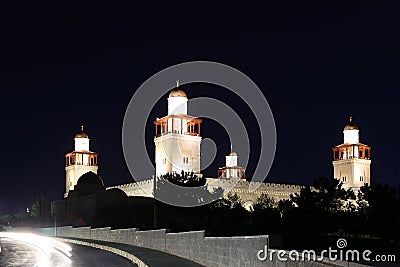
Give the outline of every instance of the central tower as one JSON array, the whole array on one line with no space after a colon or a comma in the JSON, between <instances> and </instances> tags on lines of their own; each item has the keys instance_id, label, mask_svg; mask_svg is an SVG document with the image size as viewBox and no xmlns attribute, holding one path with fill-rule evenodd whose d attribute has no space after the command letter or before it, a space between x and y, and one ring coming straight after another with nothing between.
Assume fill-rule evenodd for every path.
<instances>
[{"instance_id":1,"label":"central tower","mask_svg":"<svg viewBox=\"0 0 400 267\"><path fill-rule=\"evenodd\" d=\"M359 127L353 123L352 117L350 117L350 122L345 127L343 132L344 138L344 143L333 148L333 156L334 178L340 180L343 184L343 189L351 188L356 191L365 184L370 184L370 181L371 147L368 146L359 142Z\"/></svg>"},{"instance_id":2,"label":"central tower","mask_svg":"<svg viewBox=\"0 0 400 267\"><path fill-rule=\"evenodd\" d=\"M179 88L179 84L177 81L177 86L170 93L168 99L168 115L162 118L158 118L154 121L155 129L155 152L156 176L158 176L173 172L181 172L182 170L186 172L193 172L200 175L200 146L201 140L200 131L201 119L196 117L189 116L187 113L187 103L188 99L185 92Z\"/></svg>"}]
</instances>

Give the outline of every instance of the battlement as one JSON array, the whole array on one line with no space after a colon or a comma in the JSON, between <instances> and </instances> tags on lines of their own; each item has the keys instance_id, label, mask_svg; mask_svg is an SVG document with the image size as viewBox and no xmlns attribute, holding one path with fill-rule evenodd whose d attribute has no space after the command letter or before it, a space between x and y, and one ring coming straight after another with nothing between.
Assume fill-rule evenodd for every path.
<instances>
[{"instance_id":1,"label":"battlement","mask_svg":"<svg viewBox=\"0 0 400 267\"><path fill-rule=\"evenodd\" d=\"M303 186L299 185L285 184L274 183L254 182L249 182L245 180L241 179L230 179L210 178L206 178L207 180L207 185L225 185L236 184L236 186L258 187L259 187L275 189L289 189L300 190Z\"/></svg>"},{"instance_id":2,"label":"battlement","mask_svg":"<svg viewBox=\"0 0 400 267\"><path fill-rule=\"evenodd\" d=\"M153 197L153 179L147 179L149 180L144 180L142 181L125 184L108 187L107 190L115 188L124 191L127 195L128 196L136 196L149 197Z\"/></svg>"},{"instance_id":3,"label":"battlement","mask_svg":"<svg viewBox=\"0 0 400 267\"><path fill-rule=\"evenodd\" d=\"M206 185L208 190L211 191L218 188L222 188L226 195L230 192L238 194L244 202L255 202L257 198L262 194L266 194L278 200L290 198L290 195L299 192L303 186L299 185L295 185L274 183L251 182L241 179L232 178L228 179L212 178L207 178ZM125 192L129 196L134 196L153 197L154 180L152 179L120 185L110 187L106 189L117 188Z\"/></svg>"},{"instance_id":4,"label":"battlement","mask_svg":"<svg viewBox=\"0 0 400 267\"><path fill-rule=\"evenodd\" d=\"M134 188L142 186L151 184L152 186L153 184L153 179L147 179L149 180L145 180L137 182L130 183L124 184L109 187L106 189L117 188L121 189L124 188Z\"/></svg>"}]
</instances>

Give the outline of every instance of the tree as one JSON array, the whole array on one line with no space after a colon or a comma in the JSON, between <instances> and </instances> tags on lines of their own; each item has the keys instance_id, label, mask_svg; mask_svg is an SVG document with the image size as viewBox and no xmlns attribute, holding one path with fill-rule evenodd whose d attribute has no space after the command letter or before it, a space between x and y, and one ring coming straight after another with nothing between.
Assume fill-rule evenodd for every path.
<instances>
[{"instance_id":1,"label":"tree","mask_svg":"<svg viewBox=\"0 0 400 267\"><path fill-rule=\"evenodd\" d=\"M230 191L225 197L222 197L213 203L209 206L208 215L206 223L207 234L218 236L227 236L247 234L249 230L249 219L250 213L242 206L242 201L239 196L235 192L233 195Z\"/></svg>"},{"instance_id":2,"label":"tree","mask_svg":"<svg viewBox=\"0 0 400 267\"><path fill-rule=\"evenodd\" d=\"M345 216L346 206L355 199L355 194L351 189L347 190L343 189L341 183L335 179L329 179L321 178L314 181L314 185L301 188L300 192L292 195L290 199L292 205L288 202L281 202L283 231L291 241L303 240L307 240L303 245L308 242L311 244L317 244L323 235L330 234L343 231L346 227L348 222ZM298 245L303 243L298 242Z\"/></svg>"},{"instance_id":3,"label":"tree","mask_svg":"<svg viewBox=\"0 0 400 267\"><path fill-rule=\"evenodd\" d=\"M281 216L282 217L283 217L289 214L294 209L294 205L292 201L289 199L283 199L285 200L280 200L278 203L278 209Z\"/></svg>"},{"instance_id":4,"label":"tree","mask_svg":"<svg viewBox=\"0 0 400 267\"><path fill-rule=\"evenodd\" d=\"M275 234L279 233L281 229L280 224L280 214L278 209L277 204L274 199L263 193L257 199L255 203L252 208L252 216L251 220L254 234Z\"/></svg>"},{"instance_id":5,"label":"tree","mask_svg":"<svg viewBox=\"0 0 400 267\"><path fill-rule=\"evenodd\" d=\"M186 172L182 170L181 173L175 172L170 172L166 174L160 176L160 178L167 180L172 183L176 185L187 187L195 187L204 186L206 182L206 180L204 177L200 177L193 172Z\"/></svg>"},{"instance_id":6,"label":"tree","mask_svg":"<svg viewBox=\"0 0 400 267\"><path fill-rule=\"evenodd\" d=\"M12 220L13 219L11 215L7 214L4 214L0 216L0 225L9 225Z\"/></svg>"},{"instance_id":7,"label":"tree","mask_svg":"<svg viewBox=\"0 0 400 267\"><path fill-rule=\"evenodd\" d=\"M362 221L365 225L364 231L383 238L392 239L400 236L400 204L399 191L387 184L382 185L380 184L376 184L371 186L366 185L360 189L357 200L359 217L361 217Z\"/></svg>"},{"instance_id":8,"label":"tree","mask_svg":"<svg viewBox=\"0 0 400 267\"><path fill-rule=\"evenodd\" d=\"M254 212L266 210L271 210L275 208L276 204L275 200L264 193L262 193L257 199L255 204L252 206Z\"/></svg>"},{"instance_id":9,"label":"tree","mask_svg":"<svg viewBox=\"0 0 400 267\"><path fill-rule=\"evenodd\" d=\"M37 200L33 203L30 209L30 215L40 223L47 223L49 222L51 217L50 212L50 201L45 197L42 195L40 195Z\"/></svg>"}]
</instances>

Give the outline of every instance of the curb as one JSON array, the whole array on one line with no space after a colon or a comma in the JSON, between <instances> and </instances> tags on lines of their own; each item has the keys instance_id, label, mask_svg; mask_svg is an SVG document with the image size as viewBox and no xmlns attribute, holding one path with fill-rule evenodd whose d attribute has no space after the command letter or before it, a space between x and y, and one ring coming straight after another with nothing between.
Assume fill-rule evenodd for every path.
<instances>
[{"instance_id":1,"label":"curb","mask_svg":"<svg viewBox=\"0 0 400 267\"><path fill-rule=\"evenodd\" d=\"M72 239L60 238L55 238L60 241L70 243L87 246L103 250L108 251L125 258L131 261L136 264L140 267L149 267L148 265L138 258L133 254L119 249L108 246L95 243L92 243L84 241L76 240Z\"/></svg>"}]
</instances>

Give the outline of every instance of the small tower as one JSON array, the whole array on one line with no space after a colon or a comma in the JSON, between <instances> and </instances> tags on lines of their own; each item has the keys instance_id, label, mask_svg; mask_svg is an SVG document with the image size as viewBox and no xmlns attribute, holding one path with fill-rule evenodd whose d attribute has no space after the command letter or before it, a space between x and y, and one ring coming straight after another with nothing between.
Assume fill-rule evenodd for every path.
<instances>
[{"instance_id":1,"label":"small tower","mask_svg":"<svg viewBox=\"0 0 400 267\"><path fill-rule=\"evenodd\" d=\"M353 118L351 117L348 125L346 125L343 132L344 138L344 143L333 148L333 156L334 178L340 180L343 184L343 188L351 188L355 191L358 191L360 187L366 184L370 184L370 166L371 162L370 158L371 154L371 147L359 142L359 127L353 123Z\"/></svg>"},{"instance_id":2,"label":"small tower","mask_svg":"<svg viewBox=\"0 0 400 267\"><path fill-rule=\"evenodd\" d=\"M226 166L224 167L220 167L218 171L218 177L221 178L241 178L245 179L245 169L243 168L238 166L238 156L236 152L231 152L230 154L226 156Z\"/></svg>"},{"instance_id":3,"label":"small tower","mask_svg":"<svg viewBox=\"0 0 400 267\"><path fill-rule=\"evenodd\" d=\"M67 197L70 190L73 190L79 178L84 174L91 171L97 175L98 167L98 156L96 152L91 152L89 144L90 140L88 136L84 131L83 125L81 127L81 131L76 134L74 139L75 143L75 147L74 151L69 153L65 155L66 165L65 169L66 171L66 189L64 197Z\"/></svg>"},{"instance_id":4,"label":"small tower","mask_svg":"<svg viewBox=\"0 0 400 267\"><path fill-rule=\"evenodd\" d=\"M182 170L186 172L193 172L200 176L200 146L201 140L200 131L201 119L187 115L187 97L185 92L179 88L179 81L175 88L171 91L168 98L168 115L162 118L158 118L154 121L155 129L155 139L154 137L155 149L156 177L162 175L172 172L181 172Z\"/></svg>"}]
</instances>

